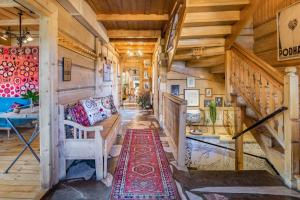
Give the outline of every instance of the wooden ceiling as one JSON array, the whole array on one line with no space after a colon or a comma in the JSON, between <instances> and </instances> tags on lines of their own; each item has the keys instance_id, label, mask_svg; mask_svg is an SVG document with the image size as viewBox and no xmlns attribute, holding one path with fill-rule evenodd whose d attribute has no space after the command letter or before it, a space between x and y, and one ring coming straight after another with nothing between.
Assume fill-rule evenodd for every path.
<instances>
[{"instance_id":1,"label":"wooden ceiling","mask_svg":"<svg viewBox=\"0 0 300 200\"><path fill-rule=\"evenodd\" d=\"M171 11L176 0L86 0L95 12L99 21L101 21L108 31L112 29L117 30L122 29L135 30L163 30L165 23L169 21L169 15Z\"/></svg>"},{"instance_id":2,"label":"wooden ceiling","mask_svg":"<svg viewBox=\"0 0 300 200\"><path fill-rule=\"evenodd\" d=\"M97 20L102 23L107 30L108 36L119 52L121 54L126 54L127 50L134 51L140 50L145 54L152 54L154 49L154 44L169 21L169 17L175 4L176 0L85 0L90 5L97 15ZM117 42L118 38L124 41L128 40L128 42ZM150 42L144 40L153 39L155 40Z\"/></svg>"},{"instance_id":3,"label":"wooden ceiling","mask_svg":"<svg viewBox=\"0 0 300 200\"><path fill-rule=\"evenodd\" d=\"M21 11L23 12L22 19L22 28L28 28L29 30L33 30L35 31L39 29L39 19L38 21L39 16L20 6L16 5L13 7L1 7L1 3L0 6L0 32L3 32L3 30L7 30L8 27L10 27L12 31L18 31L19 29L19 17L18 13Z\"/></svg>"}]
</instances>

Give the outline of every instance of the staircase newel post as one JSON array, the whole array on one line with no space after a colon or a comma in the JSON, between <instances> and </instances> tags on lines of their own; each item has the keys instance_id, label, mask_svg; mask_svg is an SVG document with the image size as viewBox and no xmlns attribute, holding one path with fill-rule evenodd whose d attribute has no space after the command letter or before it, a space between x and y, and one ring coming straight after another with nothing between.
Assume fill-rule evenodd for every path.
<instances>
[{"instance_id":1,"label":"staircase newel post","mask_svg":"<svg viewBox=\"0 0 300 200\"><path fill-rule=\"evenodd\" d=\"M289 109L284 112L284 134L285 156L285 173L284 178L287 185L291 187L296 187L295 176L297 174L299 174L299 115L299 90L297 70L295 67L288 67L285 71L286 73L284 79L284 105Z\"/></svg>"},{"instance_id":2,"label":"staircase newel post","mask_svg":"<svg viewBox=\"0 0 300 200\"><path fill-rule=\"evenodd\" d=\"M232 97L234 109L234 113L235 133L239 133L239 132L243 131L244 117L245 117L246 109L244 106L240 107L237 102L237 96L232 96ZM235 139L235 170L238 171L243 170L244 168L243 162L244 160L244 144L243 135Z\"/></svg>"}]
</instances>

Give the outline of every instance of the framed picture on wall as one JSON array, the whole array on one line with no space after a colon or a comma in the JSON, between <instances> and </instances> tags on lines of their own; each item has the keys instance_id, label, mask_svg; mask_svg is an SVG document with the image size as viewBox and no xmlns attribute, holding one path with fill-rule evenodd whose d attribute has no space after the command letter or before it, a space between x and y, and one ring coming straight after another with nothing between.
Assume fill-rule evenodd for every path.
<instances>
[{"instance_id":1,"label":"framed picture on wall","mask_svg":"<svg viewBox=\"0 0 300 200\"><path fill-rule=\"evenodd\" d=\"M149 82L145 82L144 85L144 89L146 90L150 89L150 87Z\"/></svg>"},{"instance_id":2,"label":"framed picture on wall","mask_svg":"<svg viewBox=\"0 0 300 200\"><path fill-rule=\"evenodd\" d=\"M212 89L210 88L205 88L205 97L212 97Z\"/></svg>"},{"instance_id":3,"label":"framed picture on wall","mask_svg":"<svg viewBox=\"0 0 300 200\"><path fill-rule=\"evenodd\" d=\"M71 77L72 65L72 60L69 58L63 57L63 61L62 65L63 67L62 71L63 81L71 81Z\"/></svg>"},{"instance_id":4,"label":"framed picture on wall","mask_svg":"<svg viewBox=\"0 0 300 200\"><path fill-rule=\"evenodd\" d=\"M195 88L196 86L196 81L195 77L187 77L187 88Z\"/></svg>"},{"instance_id":5,"label":"framed picture on wall","mask_svg":"<svg viewBox=\"0 0 300 200\"><path fill-rule=\"evenodd\" d=\"M209 107L210 103L211 105L212 100L208 99L205 99L204 102L204 107Z\"/></svg>"},{"instance_id":6,"label":"framed picture on wall","mask_svg":"<svg viewBox=\"0 0 300 200\"><path fill-rule=\"evenodd\" d=\"M218 107L223 107L223 97L216 97L215 100L217 108Z\"/></svg>"},{"instance_id":7,"label":"framed picture on wall","mask_svg":"<svg viewBox=\"0 0 300 200\"><path fill-rule=\"evenodd\" d=\"M184 92L184 99L187 100L187 106L194 107L195 107L199 106L200 102L200 90L196 89L185 89Z\"/></svg>"},{"instance_id":8,"label":"framed picture on wall","mask_svg":"<svg viewBox=\"0 0 300 200\"><path fill-rule=\"evenodd\" d=\"M108 82L112 81L111 77L112 69L111 65L109 62L108 64L104 64L103 67L103 80L104 82Z\"/></svg>"},{"instance_id":9,"label":"framed picture on wall","mask_svg":"<svg viewBox=\"0 0 300 200\"><path fill-rule=\"evenodd\" d=\"M180 86L178 85L171 85L171 94L175 96L179 96Z\"/></svg>"}]
</instances>

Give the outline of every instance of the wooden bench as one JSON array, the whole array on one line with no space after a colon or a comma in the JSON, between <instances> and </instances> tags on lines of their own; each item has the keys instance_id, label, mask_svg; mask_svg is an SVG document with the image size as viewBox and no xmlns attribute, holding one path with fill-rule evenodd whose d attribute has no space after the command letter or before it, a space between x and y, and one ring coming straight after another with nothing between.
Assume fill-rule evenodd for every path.
<instances>
[{"instance_id":1,"label":"wooden bench","mask_svg":"<svg viewBox=\"0 0 300 200\"><path fill-rule=\"evenodd\" d=\"M115 141L120 128L120 115L118 114L113 115L109 118L94 125L95 126L85 127L75 122L71 121L65 119L65 106L60 104L59 109L60 122L59 147L60 167L61 165L60 174L60 178L62 179L66 177L66 160L85 160L94 159L95 161L96 173L97 181L107 177L107 162L108 156L113 145ZM66 129L67 126L73 130L72 138L67 138L67 134Z\"/></svg>"}]
</instances>

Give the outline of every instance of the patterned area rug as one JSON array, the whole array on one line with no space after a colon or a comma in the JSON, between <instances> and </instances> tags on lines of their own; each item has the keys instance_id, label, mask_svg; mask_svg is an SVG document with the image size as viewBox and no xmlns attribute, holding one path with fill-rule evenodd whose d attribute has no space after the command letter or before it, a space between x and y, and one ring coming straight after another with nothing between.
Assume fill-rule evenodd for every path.
<instances>
[{"instance_id":1,"label":"patterned area rug","mask_svg":"<svg viewBox=\"0 0 300 200\"><path fill-rule=\"evenodd\" d=\"M167 200L175 200L180 199L177 190L175 183L173 179L169 164L159 138L159 135L157 131L150 129L139 130L135 129L128 129L125 136L121 153L115 173L110 200L122 200L135 199L152 200L156 199Z\"/></svg>"}]
</instances>

